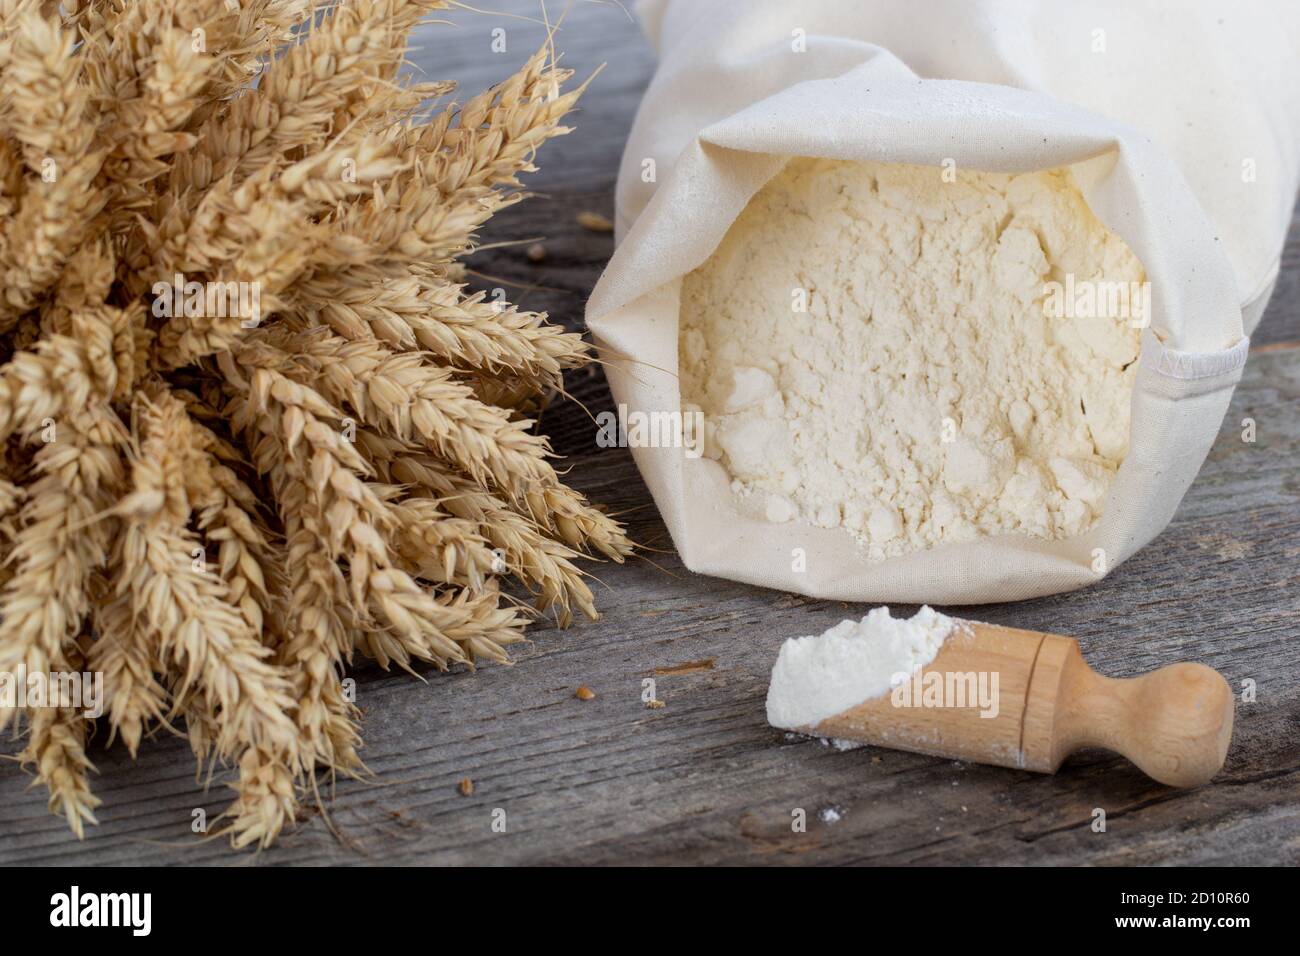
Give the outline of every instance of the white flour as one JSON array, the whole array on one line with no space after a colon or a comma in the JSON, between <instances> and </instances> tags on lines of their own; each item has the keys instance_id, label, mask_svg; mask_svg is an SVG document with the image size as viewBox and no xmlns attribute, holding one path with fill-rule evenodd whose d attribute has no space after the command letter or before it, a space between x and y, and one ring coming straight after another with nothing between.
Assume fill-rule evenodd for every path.
<instances>
[{"instance_id":1,"label":"white flour","mask_svg":"<svg viewBox=\"0 0 1300 956\"><path fill-rule=\"evenodd\" d=\"M750 202L709 261L683 280L680 346L683 402L702 408L708 428L706 453L722 461L745 508L773 522L797 520L850 530L875 560L948 541L1014 531L1051 539L1077 534L1093 524L1128 444L1130 400L1141 334L1128 317L1070 318L1044 315L1044 284L1141 283L1142 264L1091 214L1067 171L1010 176L960 171L956 183L944 183L937 168L795 159Z\"/></svg>"},{"instance_id":2,"label":"white flour","mask_svg":"<svg viewBox=\"0 0 1300 956\"><path fill-rule=\"evenodd\" d=\"M812 728L821 721L890 691L893 676L902 673L910 674L932 661L958 622L924 605L911 619L892 618L887 607L874 608L860 622L843 621L819 635L787 639L782 646L772 672L767 699L767 719L772 726L788 730Z\"/></svg>"}]
</instances>

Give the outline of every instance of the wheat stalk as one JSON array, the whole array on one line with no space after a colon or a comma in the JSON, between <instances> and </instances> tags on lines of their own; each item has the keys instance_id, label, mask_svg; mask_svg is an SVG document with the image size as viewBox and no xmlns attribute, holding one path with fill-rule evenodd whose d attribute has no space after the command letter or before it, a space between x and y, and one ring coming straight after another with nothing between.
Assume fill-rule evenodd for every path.
<instances>
[{"instance_id":1,"label":"wheat stalk","mask_svg":"<svg viewBox=\"0 0 1300 956\"><path fill-rule=\"evenodd\" d=\"M47 707L33 711L30 721L28 743L19 756L21 762L34 770L33 785L44 785L48 792L48 809L54 814L62 813L78 838L84 837L84 823L98 823L93 811L102 803L90 790L87 772L94 769L85 752L88 722L79 711L64 707Z\"/></svg>"},{"instance_id":2,"label":"wheat stalk","mask_svg":"<svg viewBox=\"0 0 1300 956\"><path fill-rule=\"evenodd\" d=\"M200 771L231 767L234 799L221 818L233 846L268 847L318 792L317 774L365 775L358 709L343 681L359 655L410 670L505 660L530 619L508 587L525 590L566 625L574 612L597 615L579 560L587 555L622 560L632 549L620 526L564 483L530 414L591 356L581 336L469 289L458 256L476 248L475 231L497 210L522 198L521 178L579 96L545 47L504 83L462 102L427 105L454 87L404 77L407 33L442 0L342 0L318 7L301 0L117 0L58 5L36 0L0 0L0 669L90 669L104 676L106 736L136 754L159 727L186 735ZM28 735L20 757L78 837L95 820L85 717L77 708L31 706L0 713ZM257 316L186 299L193 286L258 290Z\"/></svg>"}]
</instances>

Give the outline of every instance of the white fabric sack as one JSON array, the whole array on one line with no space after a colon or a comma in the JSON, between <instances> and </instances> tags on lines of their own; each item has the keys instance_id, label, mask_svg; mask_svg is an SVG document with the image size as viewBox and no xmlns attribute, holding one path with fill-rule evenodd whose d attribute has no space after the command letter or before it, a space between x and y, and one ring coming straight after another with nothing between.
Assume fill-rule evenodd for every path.
<instances>
[{"instance_id":1,"label":"white fabric sack","mask_svg":"<svg viewBox=\"0 0 1300 956\"><path fill-rule=\"evenodd\" d=\"M615 400L638 413L679 412L677 339L680 279L707 259L748 201L793 156L938 165L951 156L960 168L1012 173L1071 166L1092 210L1142 261L1152 288L1152 326L1145 331L1132 405L1130 446L1097 524L1079 537L1052 541L1005 534L871 562L844 530L766 523L737 510L723 466L673 447L632 449L685 565L698 572L835 600L958 603L1014 600L1069 590L1095 581L1156 536L1167 524L1213 443L1246 358L1248 338L1272 290L1300 176L1300 5L1289 0L1045 3L1028 0L708 0L649 0L638 7L645 30L662 57L628 140L617 191L618 249L588 302L587 321L603 351ZM643 181L651 159L656 182Z\"/></svg>"}]
</instances>

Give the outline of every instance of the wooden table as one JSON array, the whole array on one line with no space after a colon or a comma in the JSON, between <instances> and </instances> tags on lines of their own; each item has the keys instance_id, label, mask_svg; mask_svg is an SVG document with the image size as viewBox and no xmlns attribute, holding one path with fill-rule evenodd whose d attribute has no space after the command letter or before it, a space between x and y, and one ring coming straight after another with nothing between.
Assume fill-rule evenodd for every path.
<instances>
[{"instance_id":1,"label":"wooden table","mask_svg":"<svg viewBox=\"0 0 1300 956\"><path fill-rule=\"evenodd\" d=\"M1236 733L1226 768L1214 784L1188 792L1159 787L1121 759L1100 752L1079 755L1052 778L871 748L842 752L813 740L787 738L764 722L768 670L783 638L820 630L867 607L812 600L693 575L682 568L627 451L596 449L592 421L573 403L549 408L543 423L583 491L626 514L636 541L657 549L624 566L595 565L604 619L565 631L539 624L511 667L487 666L477 673L429 674L428 684L370 669L358 673L367 762L378 774L377 784L340 783L327 809L341 841L313 811L257 863L509 863L1256 864L1300 861L1300 592L1300 227L1293 227L1279 284L1217 443L1171 525L1159 538L1093 588L1018 604L946 609L993 622L1075 635L1098 670L1123 677L1187 658L1218 667L1234 688L1255 681L1257 701L1238 704ZM533 265L520 244L481 252L469 264L524 305L578 327L586 298L612 250L612 238L574 225L578 211L611 213L619 154L654 61L636 26L618 5L578 3L556 41L580 77L608 61L571 122L577 131L542 150L535 198L491 221L484 243L545 236L546 261ZM0 764L0 863L249 863L221 842L196 843L189 829L194 808L216 814L229 798L221 783L202 793L186 742L160 734L133 766L122 747L93 751L102 822L79 844L14 764ZM541 43L541 27L506 15L458 13L419 34L414 59L430 77L458 79L471 93L506 75ZM611 405L602 375L576 374L569 387L594 412ZM536 0L495 1L493 7L533 15ZM649 710L641 700L646 677L666 707ZM1239 422L1248 415L1257 421L1258 441L1243 443ZM489 51L494 27L506 30L506 53ZM790 832L794 809L808 813L807 833ZM1092 831L1095 807L1106 810L1106 833ZM596 690L592 701L574 699L579 684ZM505 811L505 833L492 829L495 810ZM473 795L458 792L463 777L474 780Z\"/></svg>"}]
</instances>

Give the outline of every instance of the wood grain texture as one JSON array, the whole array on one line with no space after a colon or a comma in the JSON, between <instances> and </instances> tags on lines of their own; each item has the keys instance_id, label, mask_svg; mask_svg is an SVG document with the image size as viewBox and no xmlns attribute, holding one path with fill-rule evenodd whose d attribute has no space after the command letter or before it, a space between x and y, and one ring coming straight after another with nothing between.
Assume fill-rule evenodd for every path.
<instances>
[{"instance_id":1,"label":"wood grain texture","mask_svg":"<svg viewBox=\"0 0 1300 956\"><path fill-rule=\"evenodd\" d=\"M378 773L376 785L340 782L328 810L341 842L314 811L257 864L972 863L1025 864L1300 863L1300 569L1300 227L1293 225L1280 280L1241 385L1204 469L1166 532L1102 582L1086 590L1016 604L944 609L973 619L1076 636L1094 668L1125 677L1180 660L1201 660L1221 671L1234 689L1255 681L1257 702L1237 705L1237 731L1223 774L1210 786L1183 792L1157 785L1120 758L1094 751L1077 756L1051 777L869 748L844 752L768 728L763 711L767 677L780 641L865 613L866 607L819 601L691 575L682 568L626 451L595 451L592 422L572 403L549 408L544 427L573 465L572 482L626 516L637 540L658 550L624 566L596 566L605 618L564 632L539 626L511 666L429 677L428 684L371 670L358 674L368 764ZM538 196L492 220L485 243L545 236L546 261L533 265L519 245L484 251L470 265L523 303L578 328L584 301L612 248L612 237L579 229L573 217L586 209L610 216L618 158L653 60L634 24L616 4L577 3L556 42L581 77L608 60L573 121L579 132L549 144L539 155ZM0 863L249 863L220 842L195 843L188 827L195 807L214 814L229 800L219 781L202 794L186 742L160 733L133 766L121 747L94 750L102 824L79 844L15 765L0 762ZM470 92L506 75L541 42L542 28L512 17L457 12L454 28L429 28L412 58L430 77L455 77ZM575 375L570 388L593 412L610 404L602 376ZM507 29L507 54L489 53L490 30ZM642 702L643 680L653 678L661 709ZM1240 421L1257 421L1258 441L1242 442ZM792 833L791 813L807 811L807 833ZM1091 830L1096 807L1106 811L1106 833ZM506 833L491 829L495 808L506 813ZM519 0L505 9L533 13L537 3ZM586 703L573 696L583 683L597 691ZM457 789L464 776L475 783L471 797Z\"/></svg>"}]
</instances>

